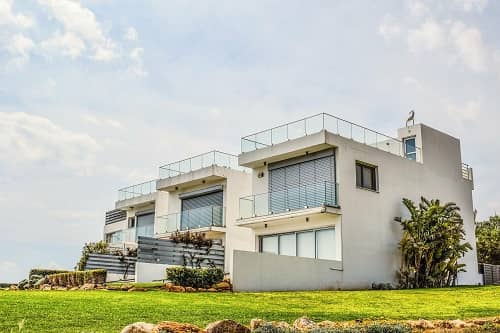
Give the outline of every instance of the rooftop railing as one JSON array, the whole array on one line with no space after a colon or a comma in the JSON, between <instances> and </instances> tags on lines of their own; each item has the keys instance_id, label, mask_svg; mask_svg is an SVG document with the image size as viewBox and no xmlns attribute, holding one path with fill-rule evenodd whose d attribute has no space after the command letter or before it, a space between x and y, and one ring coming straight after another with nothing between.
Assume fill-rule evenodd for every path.
<instances>
[{"instance_id":1,"label":"rooftop railing","mask_svg":"<svg viewBox=\"0 0 500 333\"><path fill-rule=\"evenodd\" d=\"M159 169L159 179L169 178L214 165L225 167L237 170L244 170L245 168L238 166L238 156L214 150L210 152L202 154L179 161L162 166Z\"/></svg>"},{"instance_id":2,"label":"rooftop railing","mask_svg":"<svg viewBox=\"0 0 500 333\"><path fill-rule=\"evenodd\" d=\"M156 180L151 180L146 182L134 185L118 190L118 201L125 200L149 194L156 192Z\"/></svg>"},{"instance_id":3,"label":"rooftop railing","mask_svg":"<svg viewBox=\"0 0 500 333\"><path fill-rule=\"evenodd\" d=\"M178 231L184 231L214 226L221 227L225 226L225 208L221 206L213 205L204 207L188 210L159 217L157 224L156 234L172 233Z\"/></svg>"},{"instance_id":4,"label":"rooftop railing","mask_svg":"<svg viewBox=\"0 0 500 333\"><path fill-rule=\"evenodd\" d=\"M462 178L466 180L473 180L473 169L467 164L463 163L462 162L461 167Z\"/></svg>"},{"instance_id":5,"label":"rooftop railing","mask_svg":"<svg viewBox=\"0 0 500 333\"><path fill-rule=\"evenodd\" d=\"M298 138L317 133L323 130L333 133L348 139L371 146L384 151L416 161L421 162L421 149L416 146L416 153L406 156L402 141L378 132L331 115L326 113L321 113L316 115L302 119L246 136L241 139L241 147L242 153L249 152Z\"/></svg>"},{"instance_id":6,"label":"rooftop railing","mask_svg":"<svg viewBox=\"0 0 500 333\"><path fill-rule=\"evenodd\" d=\"M327 181L289 188L283 190L253 195L240 198L240 219L246 219L256 217L282 213L303 209L325 206L330 206L334 207L338 206L338 184Z\"/></svg>"}]
</instances>

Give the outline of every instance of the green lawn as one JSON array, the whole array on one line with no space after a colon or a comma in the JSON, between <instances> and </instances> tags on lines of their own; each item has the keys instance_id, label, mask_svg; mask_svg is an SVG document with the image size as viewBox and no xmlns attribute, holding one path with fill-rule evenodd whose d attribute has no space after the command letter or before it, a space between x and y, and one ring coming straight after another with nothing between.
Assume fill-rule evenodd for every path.
<instances>
[{"instance_id":1,"label":"green lawn","mask_svg":"<svg viewBox=\"0 0 500 333\"><path fill-rule=\"evenodd\" d=\"M382 291L283 292L279 293L170 293L162 291L136 292L102 291L51 292L33 291L0 291L0 332L10 332L22 318L26 320L26 332L119 332L122 327L136 321L156 322L167 320L193 323L202 326L219 319L230 318L245 324L253 318L263 318L267 320L283 320L291 322L298 317L306 315L315 320L392 319L437 319L470 318L500 315L500 287L473 287L467 288L420 290Z\"/></svg>"}]
</instances>

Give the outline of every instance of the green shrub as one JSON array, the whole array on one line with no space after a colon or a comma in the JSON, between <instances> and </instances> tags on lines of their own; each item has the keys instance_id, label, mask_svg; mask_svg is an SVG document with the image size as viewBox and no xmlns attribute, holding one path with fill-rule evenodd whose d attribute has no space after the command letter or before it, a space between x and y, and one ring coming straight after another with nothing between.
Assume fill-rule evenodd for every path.
<instances>
[{"instance_id":1,"label":"green shrub","mask_svg":"<svg viewBox=\"0 0 500 333\"><path fill-rule=\"evenodd\" d=\"M82 271L78 271L63 273L54 274L47 276L50 284L54 286L60 286L64 287L71 286L80 286L87 283L98 284L104 284L106 281L106 276L107 272L103 269L98 269L96 270Z\"/></svg>"},{"instance_id":2,"label":"green shrub","mask_svg":"<svg viewBox=\"0 0 500 333\"><path fill-rule=\"evenodd\" d=\"M209 288L213 285L217 283L222 282L224 277L224 273L222 269L218 268L206 268L196 269L185 267L170 267L166 269L167 279L174 284L186 287L201 288Z\"/></svg>"},{"instance_id":3,"label":"green shrub","mask_svg":"<svg viewBox=\"0 0 500 333\"><path fill-rule=\"evenodd\" d=\"M80 271L84 271L89 257L89 254L94 253L101 254L105 254L109 252L109 248L107 243L103 241L99 241L101 242L91 243L86 243L83 248L82 251L81 257L78 263L77 264L76 269Z\"/></svg>"},{"instance_id":4,"label":"green shrub","mask_svg":"<svg viewBox=\"0 0 500 333\"><path fill-rule=\"evenodd\" d=\"M29 280L32 280L32 276L37 275L43 277L45 277L49 275L54 274L65 273L69 271L67 270L61 270L51 269L37 268L33 268L35 269L31 269L29 273Z\"/></svg>"}]
</instances>

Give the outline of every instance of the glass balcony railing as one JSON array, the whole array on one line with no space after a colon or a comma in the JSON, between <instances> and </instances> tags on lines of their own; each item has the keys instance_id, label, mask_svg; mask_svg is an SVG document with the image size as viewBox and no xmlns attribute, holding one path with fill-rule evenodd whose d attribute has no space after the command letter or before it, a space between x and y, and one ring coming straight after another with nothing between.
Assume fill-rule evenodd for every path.
<instances>
[{"instance_id":1,"label":"glass balcony railing","mask_svg":"<svg viewBox=\"0 0 500 333\"><path fill-rule=\"evenodd\" d=\"M128 229L120 230L107 235L107 242L111 244L118 244L126 242L128 243L132 242L136 242L137 236L137 230L134 228L130 228Z\"/></svg>"},{"instance_id":2,"label":"glass balcony railing","mask_svg":"<svg viewBox=\"0 0 500 333\"><path fill-rule=\"evenodd\" d=\"M192 157L179 161L162 166L159 169L159 179L169 178L214 165L239 170L244 170L244 168L238 165L238 156L217 151L213 151Z\"/></svg>"},{"instance_id":3,"label":"glass balcony railing","mask_svg":"<svg viewBox=\"0 0 500 333\"><path fill-rule=\"evenodd\" d=\"M248 196L240 199L240 218L243 219L282 213L292 211L309 208L324 206L338 206L338 186L334 183L325 181L286 189L281 191L277 191Z\"/></svg>"},{"instance_id":4,"label":"glass balcony railing","mask_svg":"<svg viewBox=\"0 0 500 333\"><path fill-rule=\"evenodd\" d=\"M376 148L396 155L421 162L421 149L416 146L416 153L411 156L407 157L405 153L402 141L339 118L326 113L322 113L316 115L246 136L241 139L241 149L242 153L249 152L319 132L324 130L338 135Z\"/></svg>"},{"instance_id":5,"label":"glass balcony railing","mask_svg":"<svg viewBox=\"0 0 500 333\"><path fill-rule=\"evenodd\" d=\"M160 234L197 229L214 226L221 227L225 227L225 208L221 206L210 206L193 209L163 216L158 219L156 233Z\"/></svg>"},{"instance_id":6,"label":"glass balcony railing","mask_svg":"<svg viewBox=\"0 0 500 333\"><path fill-rule=\"evenodd\" d=\"M118 201L125 200L156 192L156 180L152 180L146 182L134 185L118 190Z\"/></svg>"}]
</instances>

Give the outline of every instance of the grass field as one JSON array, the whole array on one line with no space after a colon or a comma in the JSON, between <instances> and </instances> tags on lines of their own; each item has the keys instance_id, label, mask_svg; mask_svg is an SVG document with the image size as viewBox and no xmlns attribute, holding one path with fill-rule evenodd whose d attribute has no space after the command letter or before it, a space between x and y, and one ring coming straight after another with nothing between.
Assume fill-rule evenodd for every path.
<instances>
[{"instance_id":1,"label":"grass field","mask_svg":"<svg viewBox=\"0 0 500 333\"><path fill-rule=\"evenodd\" d=\"M127 324L138 321L155 322L169 320L192 323L203 326L212 321L227 318L246 324L253 318L262 318L268 320L284 320L290 322L304 314L315 320L392 319L452 319L459 318L464 319L500 315L500 287L471 287L467 288L421 290L381 291L284 292L276 293L171 293L160 291L138 292L100 291L77 291L73 292L55 291L44 292L40 291L0 291L0 332L10 332L11 327L17 329L17 323L23 319L27 322L24 332L117 332Z\"/></svg>"}]
</instances>

